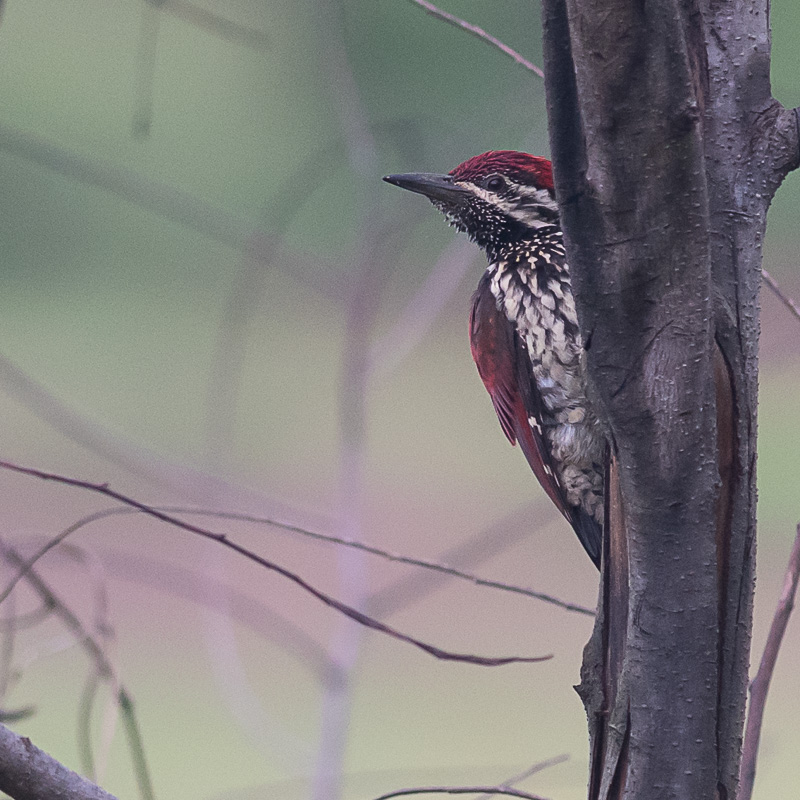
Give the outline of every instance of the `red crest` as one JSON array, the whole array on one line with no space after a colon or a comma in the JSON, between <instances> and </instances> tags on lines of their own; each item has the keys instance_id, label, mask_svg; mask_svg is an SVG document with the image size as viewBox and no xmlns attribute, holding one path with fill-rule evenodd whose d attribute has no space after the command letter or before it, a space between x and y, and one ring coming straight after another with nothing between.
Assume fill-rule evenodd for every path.
<instances>
[{"instance_id":1,"label":"red crest","mask_svg":"<svg viewBox=\"0 0 800 800\"><path fill-rule=\"evenodd\" d=\"M499 150L487 152L469 159L453 169L450 173L456 180L473 182L494 173L505 175L516 182L535 185L553 192L554 188L551 163L548 159L517 151Z\"/></svg>"}]
</instances>

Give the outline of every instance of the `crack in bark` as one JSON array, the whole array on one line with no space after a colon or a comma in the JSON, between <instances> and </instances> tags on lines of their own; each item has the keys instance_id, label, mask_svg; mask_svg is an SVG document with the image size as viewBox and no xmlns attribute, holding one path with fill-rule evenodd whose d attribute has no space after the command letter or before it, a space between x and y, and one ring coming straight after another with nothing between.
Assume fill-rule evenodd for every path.
<instances>
[{"instance_id":1,"label":"crack in bark","mask_svg":"<svg viewBox=\"0 0 800 800\"><path fill-rule=\"evenodd\" d=\"M580 694L587 709L591 744L590 800L735 797L747 673L754 569L755 431L760 250L769 200L785 174L800 161L798 110L787 111L769 95L769 33L765 14L734 13L729 2L668 0L656 5L610 0L601 8L574 0L543 0L546 84L554 170L572 276L590 376L590 394L613 442L615 476L626 514L609 514L600 608L593 635L585 650ZM630 716L618 717L627 702Z\"/></svg>"}]
</instances>

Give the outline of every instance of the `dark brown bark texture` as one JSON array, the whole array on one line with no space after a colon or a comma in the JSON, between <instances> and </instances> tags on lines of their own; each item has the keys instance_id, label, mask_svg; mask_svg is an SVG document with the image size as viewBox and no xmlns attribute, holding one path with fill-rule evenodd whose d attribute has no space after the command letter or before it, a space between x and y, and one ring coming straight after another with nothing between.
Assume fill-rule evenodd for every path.
<instances>
[{"instance_id":1,"label":"dark brown bark texture","mask_svg":"<svg viewBox=\"0 0 800 800\"><path fill-rule=\"evenodd\" d=\"M30 740L15 733L0 724L0 791L17 800L58 800L116 800L113 796L70 770L32 744Z\"/></svg>"},{"instance_id":2,"label":"dark brown bark texture","mask_svg":"<svg viewBox=\"0 0 800 800\"><path fill-rule=\"evenodd\" d=\"M545 72L554 171L594 400L607 425L613 460L607 495L608 531L597 624L585 653L580 692L587 710L591 741L590 798L638 800L732 800L736 797L748 671L755 550L755 453L761 249L769 202L785 174L798 163L797 116L770 97L768 1L684 0L543 0Z\"/></svg>"}]
</instances>

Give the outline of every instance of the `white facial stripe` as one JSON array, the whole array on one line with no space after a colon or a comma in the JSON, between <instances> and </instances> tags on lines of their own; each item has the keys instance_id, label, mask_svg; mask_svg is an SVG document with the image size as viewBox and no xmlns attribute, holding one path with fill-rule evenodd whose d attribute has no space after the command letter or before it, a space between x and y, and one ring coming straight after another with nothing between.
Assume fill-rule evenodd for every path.
<instances>
[{"instance_id":1,"label":"white facial stripe","mask_svg":"<svg viewBox=\"0 0 800 800\"><path fill-rule=\"evenodd\" d=\"M509 180L510 185L518 196L518 200L512 200L490 191L480 186L466 182L456 182L456 184L465 188L481 199L498 209L503 213L531 228L536 229L553 224L553 216L557 214L558 208L557 204L546 189L537 189L533 187L519 185ZM548 213L542 214L543 208Z\"/></svg>"},{"instance_id":2,"label":"white facial stripe","mask_svg":"<svg viewBox=\"0 0 800 800\"><path fill-rule=\"evenodd\" d=\"M511 217L528 227L536 229L548 226L553 225L553 220L549 219L543 219L537 212L535 208L519 208L513 209L508 213Z\"/></svg>"},{"instance_id":3,"label":"white facial stripe","mask_svg":"<svg viewBox=\"0 0 800 800\"><path fill-rule=\"evenodd\" d=\"M537 189L533 187L514 185L515 189L519 192L520 200L508 213L515 219L532 228L538 228L552 223L558 209L557 204L546 189Z\"/></svg>"},{"instance_id":4,"label":"white facial stripe","mask_svg":"<svg viewBox=\"0 0 800 800\"><path fill-rule=\"evenodd\" d=\"M463 188L490 204L498 207L505 211L509 208L510 204L499 197L497 193L487 190L480 186L467 182L456 181L455 185Z\"/></svg>"},{"instance_id":5,"label":"white facial stripe","mask_svg":"<svg viewBox=\"0 0 800 800\"><path fill-rule=\"evenodd\" d=\"M537 189L533 187L521 186L512 183L518 191L524 204L531 205L536 205L543 206L553 211L557 211L557 204L550 194L548 190L544 189Z\"/></svg>"}]
</instances>

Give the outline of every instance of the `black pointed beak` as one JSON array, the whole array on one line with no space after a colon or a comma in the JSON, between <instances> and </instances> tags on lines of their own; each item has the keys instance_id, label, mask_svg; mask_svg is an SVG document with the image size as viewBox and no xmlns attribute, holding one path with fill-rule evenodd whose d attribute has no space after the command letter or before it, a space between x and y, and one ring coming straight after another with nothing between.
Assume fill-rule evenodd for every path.
<instances>
[{"instance_id":1,"label":"black pointed beak","mask_svg":"<svg viewBox=\"0 0 800 800\"><path fill-rule=\"evenodd\" d=\"M394 185L425 196L432 200L453 203L465 202L469 195L469 192L455 183L452 176L426 173L408 173L386 176L382 180Z\"/></svg>"}]
</instances>

